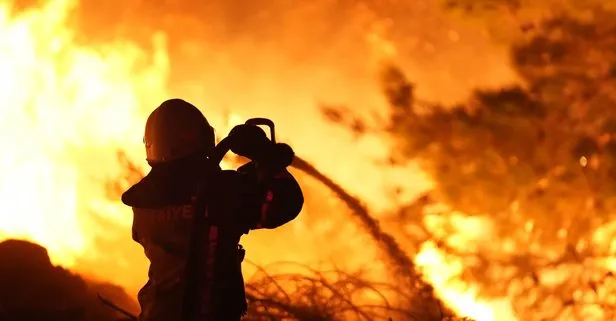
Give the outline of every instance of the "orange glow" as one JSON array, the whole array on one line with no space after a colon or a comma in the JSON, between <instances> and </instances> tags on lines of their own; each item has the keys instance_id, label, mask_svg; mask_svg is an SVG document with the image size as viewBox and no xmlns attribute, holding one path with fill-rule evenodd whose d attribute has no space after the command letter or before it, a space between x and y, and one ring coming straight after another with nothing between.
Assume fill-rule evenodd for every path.
<instances>
[{"instance_id":1,"label":"orange glow","mask_svg":"<svg viewBox=\"0 0 616 321\"><path fill-rule=\"evenodd\" d=\"M53 262L86 274L118 282L134 295L146 278L146 262L139 247L130 240L131 211L117 200L108 198L108 181L124 176L125 168L116 158L119 150L143 170L147 170L141 141L143 126L148 113L163 100L180 94L168 84L172 73L166 37L163 33L152 36L152 49L146 49L128 39L96 46L77 43L72 30L66 27L69 14L78 2L67 0L51 0L37 8L13 15L10 1L0 0L0 134L0 203L3 207L0 217L0 239L22 238L37 242L47 248ZM395 206L388 193L397 176L405 175L404 190L411 198L431 185L423 174L412 168L394 168L372 161L384 159L389 147L373 134L360 141L353 141L349 133L322 122L315 108L320 99L349 100L363 110L378 106L382 98L375 83L366 75L355 77L334 74L337 66L325 63L302 67L294 74L271 57L263 64L279 73L249 73L257 85L242 87L239 80L236 87L221 90L217 81L227 71L213 63L210 69L215 76L205 75L192 85L208 93L192 94L188 99L201 107L221 137L233 126L252 116L271 116L277 123L281 141L291 142L298 153L364 200L376 214L385 212ZM353 226L340 203L319 185L306 178L305 185L316 197L307 200L307 212L297 222L284 227L280 232L258 231L247 236L244 243L250 261L261 265L277 261L319 262L337 258L349 267L372 264L376 256L372 242ZM461 314L482 321L516 321L508 297L490 301L477 298L477 285L449 281L459 279L463 263L449 260L432 244L426 244L414 258L441 297ZM404 54L387 36L388 23L373 24L364 39L371 50L365 68L372 72L383 62ZM431 61L427 71L415 65L408 67L429 85L419 89L427 97L452 96L459 100L465 90L451 86L438 87L442 79L432 75L437 69ZM490 222L464 219L457 217L455 241L469 245L490 238ZM515 78L505 65L503 55L496 50L485 59L499 64L483 83L507 82ZM341 238L353 239L332 244L323 235L333 231ZM457 43L464 36L450 29L443 37ZM468 58L447 51L443 55L458 61ZM465 88L477 86L480 81L464 79ZM99 264L109 255L115 256L114 264ZM438 232L440 223L435 219L427 223ZM484 62L481 58L468 57L476 62L471 69ZM606 261L616 270L616 260ZM362 251L351 252L352 247Z\"/></svg>"},{"instance_id":2,"label":"orange glow","mask_svg":"<svg viewBox=\"0 0 616 321\"><path fill-rule=\"evenodd\" d=\"M0 217L0 229L5 237L25 237L46 246L55 262L71 266L77 256L84 255L94 246L87 213L91 211L102 211L121 228L126 228L130 222L125 208L114 202L106 201L103 196L105 187L97 182L110 175L115 175L121 170L114 165L113 150L125 146L132 146L129 150L138 151L141 131L134 123L140 123L143 115L139 107L151 97L151 103L164 96L165 90L162 85L167 73L167 62L163 59L146 69L135 73L132 69L136 60L146 54L132 45L112 46L99 51L77 46L72 43L71 32L63 26L71 1L54 1L37 10L29 11L16 17L10 17L10 3L0 2L0 89L3 102L0 108L0 145L4 149L0 169L0 201L5 209Z\"/></svg>"}]
</instances>

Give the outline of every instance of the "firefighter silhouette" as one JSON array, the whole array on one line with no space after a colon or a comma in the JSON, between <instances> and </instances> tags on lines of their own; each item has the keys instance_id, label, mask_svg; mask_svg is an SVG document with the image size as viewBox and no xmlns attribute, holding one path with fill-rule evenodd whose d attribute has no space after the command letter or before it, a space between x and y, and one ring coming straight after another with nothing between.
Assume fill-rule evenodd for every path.
<instances>
[{"instance_id":1,"label":"firefighter silhouette","mask_svg":"<svg viewBox=\"0 0 616 321\"><path fill-rule=\"evenodd\" d=\"M239 243L241 236L255 229L274 229L296 218L302 209L304 200L301 188L286 168L291 162L294 153L288 145L273 142L258 125L237 125L224 140L216 146L214 131L203 114L193 105L181 99L171 99L164 102L151 113L146 122L144 140L147 161L152 167L146 176L122 195L122 202L133 208L132 238L141 245L150 263L147 282L137 295L141 310L138 321L222 321L239 320L248 311L241 268L244 251ZM236 170L221 170L219 161L228 150L252 160Z\"/></svg>"}]
</instances>

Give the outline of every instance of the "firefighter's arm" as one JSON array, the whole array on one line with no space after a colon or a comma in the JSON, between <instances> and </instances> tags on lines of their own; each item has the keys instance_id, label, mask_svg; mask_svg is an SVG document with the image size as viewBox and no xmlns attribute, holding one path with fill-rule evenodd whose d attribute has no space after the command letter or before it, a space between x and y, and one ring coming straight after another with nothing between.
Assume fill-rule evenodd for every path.
<instances>
[{"instance_id":1,"label":"firefighter's arm","mask_svg":"<svg viewBox=\"0 0 616 321\"><path fill-rule=\"evenodd\" d=\"M244 194L242 206L250 229L266 228L271 229L282 225L296 218L302 209L304 200L302 191L296 180L286 169L291 163L294 157L294 150L288 145L270 141L263 130L257 126L239 125L232 129L229 135L231 142L231 151L253 161L237 169L244 181Z\"/></svg>"},{"instance_id":2,"label":"firefighter's arm","mask_svg":"<svg viewBox=\"0 0 616 321\"><path fill-rule=\"evenodd\" d=\"M251 162L239 168L238 171L244 178L246 195L243 199L243 211L247 217L251 229L272 229L284 225L297 217L301 211L304 201L303 193L297 181L286 168L280 169L274 172L270 171L267 167L260 166L253 162Z\"/></svg>"}]
</instances>

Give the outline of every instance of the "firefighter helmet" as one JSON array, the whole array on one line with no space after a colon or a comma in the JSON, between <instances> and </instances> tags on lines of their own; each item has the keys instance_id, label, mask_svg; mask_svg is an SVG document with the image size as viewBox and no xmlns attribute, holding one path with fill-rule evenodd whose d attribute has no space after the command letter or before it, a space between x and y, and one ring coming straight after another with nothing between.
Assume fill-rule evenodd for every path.
<instances>
[{"instance_id":1,"label":"firefighter helmet","mask_svg":"<svg viewBox=\"0 0 616 321\"><path fill-rule=\"evenodd\" d=\"M200 110L193 105L181 99L170 99L165 101L150 114L147 120L145 128L145 132L143 141L146 149L146 159L150 165L164 163L180 159L200 153L204 153L215 146L215 141L214 130Z\"/></svg>"}]
</instances>

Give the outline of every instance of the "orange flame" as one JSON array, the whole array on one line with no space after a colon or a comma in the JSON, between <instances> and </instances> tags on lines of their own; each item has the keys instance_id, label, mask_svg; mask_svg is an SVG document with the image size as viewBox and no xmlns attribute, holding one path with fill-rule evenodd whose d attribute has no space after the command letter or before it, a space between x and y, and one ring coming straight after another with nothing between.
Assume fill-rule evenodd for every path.
<instances>
[{"instance_id":1,"label":"orange flame","mask_svg":"<svg viewBox=\"0 0 616 321\"><path fill-rule=\"evenodd\" d=\"M117 174L121 169L108 165L117 163L111 159L114 149L138 146L138 139L132 145L129 137L140 137L140 127L135 126L143 117L139 104L160 99L166 93L163 84L168 69L164 53L155 53L154 64L136 73L133 69L137 61L148 54L129 44L112 45L98 50L82 47L73 43L71 32L64 27L64 20L72 5L71 1L54 1L15 17L11 16L11 4L4 1L0 5L0 74L3 103L0 107L0 145L3 149L0 170L0 201L4 209L0 219L0 229L4 237L23 237L46 246L55 262L70 266L76 256L84 255L93 245L94 235L90 234L87 212L101 210L123 227L129 224L125 207L104 200L105 187L100 184L101 179Z\"/></svg>"},{"instance_id":2,"label":"orange flame","mask_svg":"<svg viewBox=\"0 0 616 321\"><path fill-rule=\"evenodd\" d=\"M118 176L123 170L114 155L121 149L134 161L145 169L142 153L141 139L143 122L150 108L170 96L165 83L169 73L167 54L164 50L164 36L153 37L155 52L148 52L129 42L115 43L97 49L76 44L70 30L65 27L65 20L75 2L67 0L53 0L36 9L12 16L11 3L0 1L0 95L3 99L0 109L0 204L4 205L0 219L0 239L15 237L34 241L46 247L54 263L73 268L79 258L96 259L96 240L107 232L97 226L97 221L90 213L103 213L113 227L128 234L131 222L130 210L118 202L106 199L105 181ZM460 262L446 262L437 248L426 245L416 257L416 262L428 271L427 276L442 297L461 313L481 321L500 320L516 320L505 301L479 301L473 288L456 287L444 280L460 273ZM374 45L375 61L395 57L396 47L382 36L383 25L376 25L367 40ZM475 231L485 229L485 222L461 222L468 226L460 242L468 242ZM240 122L241 117L233 116L229 123L215 123L219 129ZM297 233L309 233L301 222L292 227ZM125 257L120 259L130 263L144 259ZM152 62L145 67L138 67L143 60ZM257 255L267 252L255 245ZM308 144L308 139L296 138L297 142ZM122 278L119 282L128 287L133 286ZM346 173L349 178L355 174Z\"/></svg>"}]
</instances>

